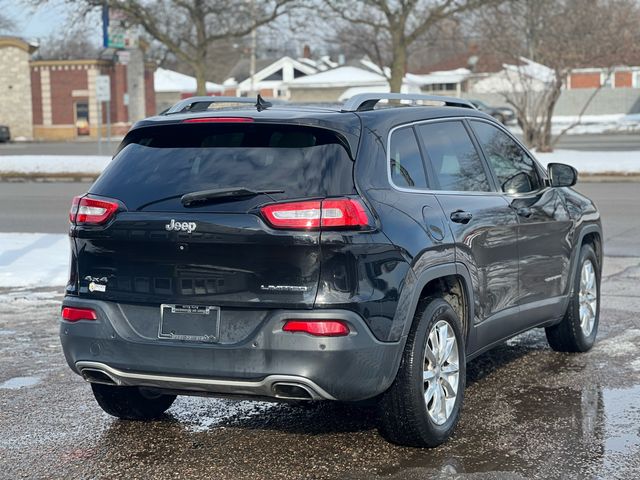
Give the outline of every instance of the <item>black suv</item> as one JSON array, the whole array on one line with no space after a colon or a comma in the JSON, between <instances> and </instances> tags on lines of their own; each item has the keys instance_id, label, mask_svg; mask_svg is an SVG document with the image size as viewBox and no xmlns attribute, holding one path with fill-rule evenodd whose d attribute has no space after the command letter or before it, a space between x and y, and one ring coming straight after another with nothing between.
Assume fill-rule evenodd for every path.
<instances>
[{"instance_id":1,"label":"black suv","mask_svg":"<svg viewBox=\"0 0 640 480\"><path fill-rule=\"evenodd\" d=\"M381 432L391 441L410 446L436 446L447 439L457 423L463 402L466 362L516 334L535 327L544 327L553 350L579 352L592 348L598 327L602 239L600 216L592 201L572 189L578 175L572 167L553 163L546 172L507 130L464 100L440 97L362 94L335 109L291 105L271 106L262 100L202 97L184 100L161 115L141 121L126 135L115 158L85 195L75 198L70 214L71 270L63 305L60 335L69 366L91 383L97 401L106 412L124 419L159 418L179 395L202 394L284 400L379 401ZM414 105L423 100L439 102L439 106Z\"/></svg>"}]
</instances>

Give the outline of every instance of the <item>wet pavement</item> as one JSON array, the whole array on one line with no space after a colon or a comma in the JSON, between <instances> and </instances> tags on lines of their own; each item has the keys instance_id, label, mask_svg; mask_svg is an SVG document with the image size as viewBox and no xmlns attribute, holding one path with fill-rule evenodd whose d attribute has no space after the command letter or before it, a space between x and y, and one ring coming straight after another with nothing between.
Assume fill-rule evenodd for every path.
<instances>
[{"instance_id":1,"label":"wet pavement","mask_svg":"<svg viewBox=\"0 0 640 480\"><path fill-rule=\"evenodd\" d=\"M449 478L640 478L640 258L606 258L600 331L597 344L590 353L574 355L551 352L541 329L526 333L469 363L464 411L454 438L435 450L406 449L388 443L377 433L374 409L326 403L304 405L261 403L180 396L163 420L147 423L119 421L103 413L94 401L88 385L66 367L56 335L60 296L56 291L0 290L0 478L214 478L218 479L307 478L400 479Z\"/></svg>"}]
</instances>

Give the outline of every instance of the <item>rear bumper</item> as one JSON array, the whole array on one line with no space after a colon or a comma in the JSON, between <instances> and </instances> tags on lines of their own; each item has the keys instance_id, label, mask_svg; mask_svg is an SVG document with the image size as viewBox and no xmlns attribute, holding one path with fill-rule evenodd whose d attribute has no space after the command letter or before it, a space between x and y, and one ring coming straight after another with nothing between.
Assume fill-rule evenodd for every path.
<instances>
[{"instance_id":1,"label":"rear bumper","mask_svg":"<svg viewBox=\"0 0 640 480\"><path fill-rule=\"evenodd\" d=\"M131 312L117 303L66 297L62 305L95 309L98 317L97 321L60 322L60 336L65 356L70 367L89 381L122 385L151 387L188 393L202 393L280 398L301 398L352 401L370 398L384 392L395 378L402 348L401 342L381 342L376 339L360 316L348 310L275 310L263 312L261 319L250 332L239 326L242 337L226 343L209 344L153 338L145 332L156 331L160 307L145 307L158 311L157 320L150 314L143 315L146 326L133 319ZM341 319L348 323L352 333L344 337L314 337L306 334L282 332L282 324L290 318L319 319ZM234 322L242 322L235 308Z\"/></svg>"}]
</instances>

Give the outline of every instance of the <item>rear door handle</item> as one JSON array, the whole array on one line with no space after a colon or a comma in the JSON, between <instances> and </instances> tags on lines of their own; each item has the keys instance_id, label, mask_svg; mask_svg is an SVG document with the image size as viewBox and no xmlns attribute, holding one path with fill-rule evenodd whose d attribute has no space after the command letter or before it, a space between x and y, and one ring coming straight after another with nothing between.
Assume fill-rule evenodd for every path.
<instances>
[{"instance_id":1,"label":"rear door handle","mask_svg":"<svg viewBox=\"0 0 640 480\"><path fill-rule=\"evenodd\" d=\"M457 211L452 212L450 216L451 221L455 222L456 223L467 224L471 220L473 216L472 213L460 210L455 210Z\"/></svg>"}]
</instances>

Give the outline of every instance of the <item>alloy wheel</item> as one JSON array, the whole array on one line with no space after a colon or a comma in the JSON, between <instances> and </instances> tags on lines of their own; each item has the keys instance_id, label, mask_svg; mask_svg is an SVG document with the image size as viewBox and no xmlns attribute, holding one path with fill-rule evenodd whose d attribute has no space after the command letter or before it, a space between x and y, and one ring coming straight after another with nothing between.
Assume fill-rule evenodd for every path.
<instances>
[{"instance_id":1,"label":"alloy wheel","mask_svg":"<svg viewBox=\"0 0 640 480\"><path fill-rule=\"evenodd\" d=\"M441 320L433 325L427 338L425 353L423 374L424 392L424 399L428 414L432 421L438 425L444 424L450 417L457 399L459 383L459 354L457 341L452 327L448 322Z\"/></svg>"},{"instance_id":2,"label":"alloy wheel","mask_svg":"<svg viewBox=\"0 0 640 480\"><path fill-rule=\"evenodd\" d=\"M585 337L589 337L593 330L595 324L598 299L595 269L591 260L586 260L582 266L580 277L579 306L580 326Z\"/></svg>"}]
</instances>

